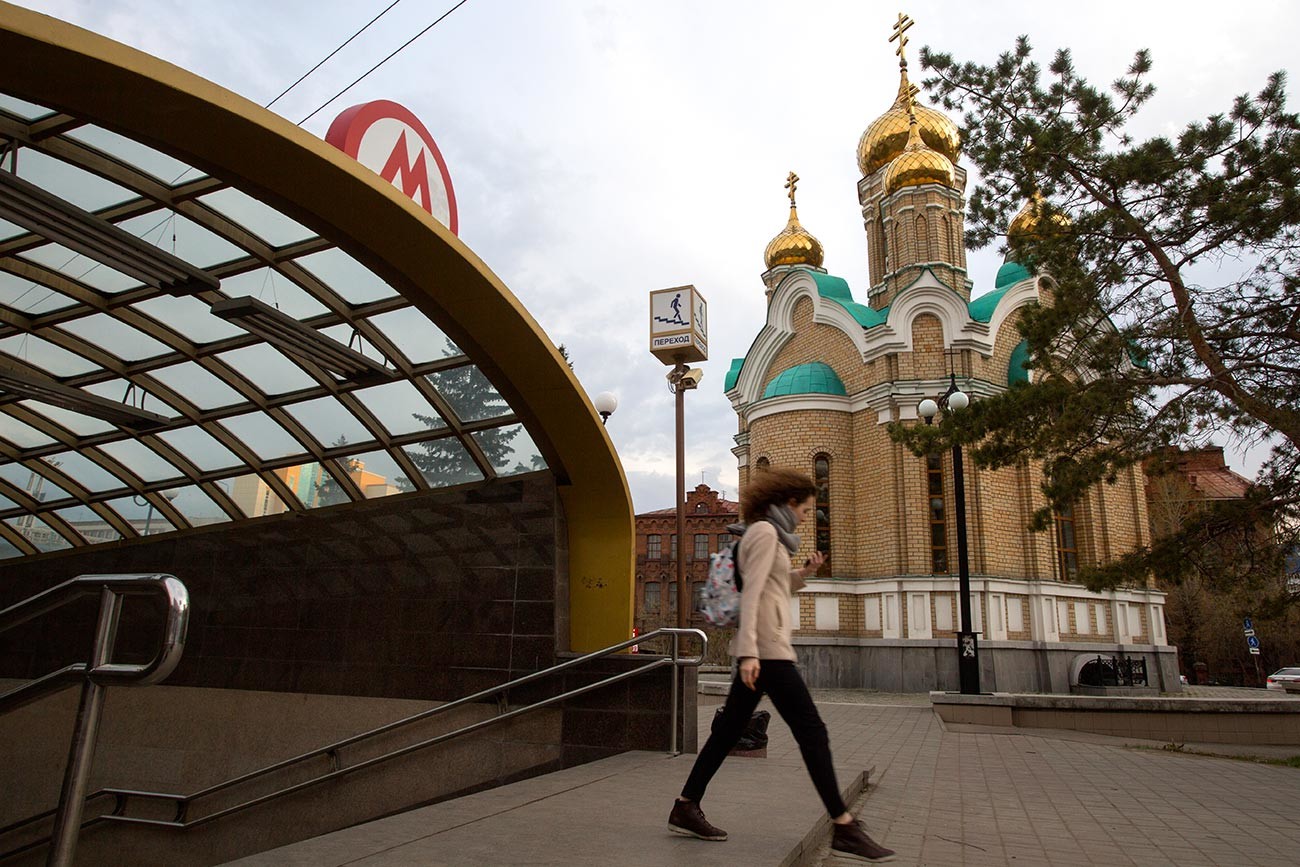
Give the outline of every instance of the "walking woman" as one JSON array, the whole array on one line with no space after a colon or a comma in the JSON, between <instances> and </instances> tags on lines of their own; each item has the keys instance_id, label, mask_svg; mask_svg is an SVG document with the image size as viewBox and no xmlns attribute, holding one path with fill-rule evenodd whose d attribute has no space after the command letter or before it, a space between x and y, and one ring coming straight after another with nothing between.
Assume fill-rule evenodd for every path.
<instances>
[{"instance_id":1,"label":"walking woman","mask_svg":"<svg viewBox=\"0 0 1300 867\"><path fill-rule=\"evenodd\" d=\"M697 760L669 816L669 831L710 841L726 841L727 833L709 823L698 805L711 779L737 742L762 696L767 694L796 739L809 774L833 822L832 855L875 863L892 860L894 852L875 843L844 806L833 767L827 730L796 667L796 655L790 643L790 598L824 560L818 552L800 569L792 569L790 557L797 552L800 541L795 529L815 510L815 487L809 476L775 467L752 474L742 498L741 516L748 526L737 552L741 578L741 614L730 652L740 663L723 710Z\"/></svg>"}]
</instances>

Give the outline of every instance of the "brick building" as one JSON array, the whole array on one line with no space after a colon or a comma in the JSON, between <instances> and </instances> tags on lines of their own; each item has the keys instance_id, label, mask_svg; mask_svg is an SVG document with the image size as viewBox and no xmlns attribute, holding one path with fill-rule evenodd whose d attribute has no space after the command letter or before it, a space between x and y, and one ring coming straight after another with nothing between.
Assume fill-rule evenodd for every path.
<instances>
[{"instance_id":1,"label":"brick building","mask_svg":"<svg viewBox=\"0 0 1300 867\"><path fill-rule=\"evenodd\" d=\"M796 645L812 685L914 690L956 688L955 630L959 629L954 488L950 455L919 458L888 438L889 422L917 422L917 404L944 393L951 379L975 401L1033 376L1016 322L1022 307L1051 297L1052 280L1009 260L998 270L992 289L977 295L963 247L965 171L959 164L958 127L940 113L914 103L904 59L895 104L867 128L858 146L858 194L869 250L866 304L856 301L847 281L825 271L821 244L800 224L795 205L795 174L789 177L789 222L765 250L766 323L743 358L734 359L723 386L739 418L735 449L742 491L751 473L767 463L802 469L817 480L820 500L816 525L804 529L799 561L817 548L828 556L829 564L792 603ZM1167 644L1161 594L1136 575L1128 588L1097 595L1075 582L1081 565L1107 562L1149 539L1142 470L1134 467L1056 516L1054 532L1030 533L1030 515L1044 504L1040 468L1031 463L991 472L967 464L965 472L974 629L980 633L983 689L1068 692L1084 663L1101 653L1145 657L1153 686L1178 690L1174 649ZM1031 202L1014 220L1008 232L1033 232L1038 222L1037 204Z\"/></svg>"},{"instance_id":2,"label":"brick building","mask_svg":"<svg viewBox=\"0 0 1300 867\"><path fill-rule=\"evenodd\" d=\"M676 533L676 508L672 507L639 514L635 518L636 550L635 625L642 633L663 626L676 626L678 597L677 578L677 556L680 548ZM692 588L688 626L702 628L706 625L698 611L698 595L708 574L709 556L731 540L727 527L739 521L739 503L724 498L705 484L700 484L686 496L686 544L684 548L688 585Z\"/></svg>"}]
</instances>

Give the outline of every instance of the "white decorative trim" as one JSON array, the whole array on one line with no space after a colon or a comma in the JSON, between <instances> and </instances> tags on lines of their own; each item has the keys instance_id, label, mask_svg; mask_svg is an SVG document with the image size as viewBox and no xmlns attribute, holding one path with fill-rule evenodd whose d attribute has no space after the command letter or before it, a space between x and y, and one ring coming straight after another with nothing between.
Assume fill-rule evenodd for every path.
<instances>
[{"instance_id":1,"label":"white decorative trim","mask_svg":"<svg viewBox=\"0 0 1300 867\"><path fill-rule=\"evenodd\" d=\"M751 424L760 419L770 416L788 412L819 410L849 413L855 411L849 398L843 396L805 393L805 394L786 395L764 399L750 405L746 415L747 421Z\"/></svg>"}]
</instances>

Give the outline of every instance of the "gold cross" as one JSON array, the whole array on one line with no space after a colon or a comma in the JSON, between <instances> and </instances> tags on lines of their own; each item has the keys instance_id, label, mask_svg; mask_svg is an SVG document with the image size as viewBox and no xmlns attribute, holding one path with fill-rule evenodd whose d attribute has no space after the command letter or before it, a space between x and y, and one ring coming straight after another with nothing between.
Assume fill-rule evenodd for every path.
<instances>
[{"instance_id":1,"label":"gold cross","mask_svg":"<svg viewBox=\"0 0 1300 867\"><path fill-rule=\"evenodd\" d=\"M893 33L889 38L889 42L898 41L898 46L896 50L896 54L900 59L900 64L906 65L906 60L904 52L906 46L909 40L904 33L916 22L908 16L900 12L898 18L893 27Z\"/></svg>"},{"instance_id":2,"label":"gold cross","mask_svg":"<svg viewBox=\"0 0 1300 867\"><path fill-rule=\"evenodd\" d=\"M792 208L795 206L795 192L799 177L792 170L788 176L787 181L784 186L789 190L788 195L790 199Z\"/></svg>"}]
</instances>

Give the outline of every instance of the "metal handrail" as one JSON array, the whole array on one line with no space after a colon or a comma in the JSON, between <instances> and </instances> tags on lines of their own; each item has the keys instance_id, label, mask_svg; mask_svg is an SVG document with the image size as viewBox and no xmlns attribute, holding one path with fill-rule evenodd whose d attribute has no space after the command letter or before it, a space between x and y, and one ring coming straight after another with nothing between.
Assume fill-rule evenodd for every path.
<instances>
[{"instance_id":1,"label":"metal handrail","mask_svg":"<svg viewBox=\"0 0 1300 867\"><path fill-rule=\"evenodd\" d=\"M133 574L125 575L84 575L70 580L0 611L0 634L94 593L99 595L100 607L89 661L72 664L0 695L0 714L82 681L82 692L51 838L51 849L47 863L59 867L72 864L79 833L106 691L109 685L151 685L162 681L173 671L183 654L190 610L187 588L173 576L162 574ZM166 616L160 649L153 659L143 664L112 663L124 597L142 595L161 596L166 603Z\"/></svg>"},{"instance_id":2,"label":"metal handrail","mask_svg":"<svg viewBox=\"0 0 1300 867\"><path fill-rule=\"evenodd\" d=\"M679 668L700 665L707 656L708 637L702 630L665 627L515 679L266 766L187 795L112 788L103 788L88 797L112 796L117 800L113 813L99 816L87 823L101 820L180 829L195 827L316 785L499 723L532 711L668 666ZM656 658L644 665L496 715L346 766L339 766L339 751L351 745L545 678L594 660L612 655L632 645L644 643L660 635L672 637L671 654ZM330 757L332 769L311 778L241 802L195 819L186 816L191 804L199 799L314 758ZM121 815L128 798L172 801L175 805L175 820L150 819ZM669 753L678 755L677 709L680 702L678 678L674 672L671 689ZM702 646L697 657L681 657L680 640L684 634L699 637ZM1 833L49 816L48 812L2 829ZM40 845L39 840L24 849Z\"/></svg>"}]
</instances>

